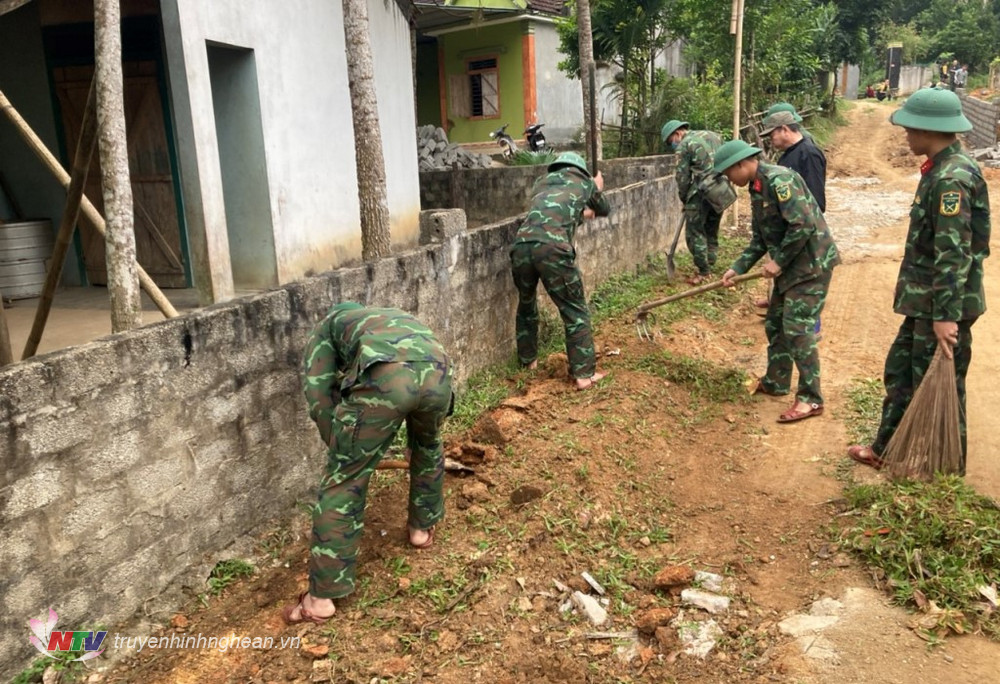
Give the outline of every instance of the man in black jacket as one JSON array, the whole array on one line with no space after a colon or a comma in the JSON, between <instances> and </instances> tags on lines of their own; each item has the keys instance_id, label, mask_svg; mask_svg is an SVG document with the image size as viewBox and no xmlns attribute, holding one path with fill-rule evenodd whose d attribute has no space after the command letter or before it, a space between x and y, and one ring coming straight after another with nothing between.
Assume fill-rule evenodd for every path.
<instances>
[{"instance_id":1,"label":"man in black jacket","mask_svg":"<svg viewBox=\"0 0 1000 684\"><path fill-rule=\"evenodd\" d=\"M764 119L761 134L766 137L770 136L771 146L783 152L777 163L798 172L805 182L821 210L825 212L826 203L825 198L826 159L823 153L812 140L803 135L800 124L795 121L794 115L789 112L778 111Z\"/></svg>"}]
</instances>

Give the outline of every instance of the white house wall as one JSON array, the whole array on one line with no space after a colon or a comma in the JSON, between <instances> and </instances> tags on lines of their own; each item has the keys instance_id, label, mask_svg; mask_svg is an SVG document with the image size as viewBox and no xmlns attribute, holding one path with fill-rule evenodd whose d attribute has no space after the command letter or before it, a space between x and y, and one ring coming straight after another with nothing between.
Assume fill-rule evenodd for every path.
<instances>
[{"instance_id":1,"label":"white house wall","mask_svg":"<svg viewBox=\"0 0 1000 684\"><path fill-rule=\"evenodd\" d=\"M161 0L183 187L197 283L203 300L218 301L233 295L220 158L207 51L208 44L254 50L267 181L275 255L261 254L282 283L357 260L361 256L359 206L341 4L327 0L211 0ZM395 2L369 0L375 71L387 175L393 244L402 247L418 243L419 197L409 30Z\"/></svg>"}]
</instances>

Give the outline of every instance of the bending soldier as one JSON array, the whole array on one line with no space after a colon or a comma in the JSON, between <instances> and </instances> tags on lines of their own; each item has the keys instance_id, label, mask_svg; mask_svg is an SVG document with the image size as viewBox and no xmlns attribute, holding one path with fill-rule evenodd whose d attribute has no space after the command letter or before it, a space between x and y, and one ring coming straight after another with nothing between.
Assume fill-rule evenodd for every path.
<instances>
[{"instance_id":1,"label":"bending soldier","mask_svg":"<svg viewBox=\"0 0 1000 684\"><path fill-rule=\"evenodd\" d=\"M418 550L432 546L435 526L444 514L443 491L444 466L440 428L452 405L451 366L445 351L428 328L405 312L395 309L367 308L352 302L337 304L311 332L304 351L304 390L310 413L328 450L327 472L322 482L314 514L308 591L281 612L286 623L323 622L335 613L334 600L354 591L356 563L369 479L405 420L410 453L410 481L408 519L409 543Z\"/></svg>"}]
</instances>

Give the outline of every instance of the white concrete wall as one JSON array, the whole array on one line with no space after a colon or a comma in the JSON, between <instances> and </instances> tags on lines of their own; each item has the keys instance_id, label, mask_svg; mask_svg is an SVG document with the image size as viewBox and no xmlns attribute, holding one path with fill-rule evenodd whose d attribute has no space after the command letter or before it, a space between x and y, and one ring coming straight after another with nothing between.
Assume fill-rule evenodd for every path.
<instances>
[{"instance_id":1,"label":"white concrete wall","mask_svg":"<svg viewBox=\"0 0 1000 684\"><path fill-rule=\"evenodd\" d=\"M899 90L899 95L908 95L930 84L933 77L936 82L935 73L933 68L919 65L906 65L901 67L900 73Z\"/></svg>"},{"instance_id":2,"label":"white concrete wall","mask_svg":"<svg viewBox=\"0 0 1000 684\"><path fill-rule=\"evenodd\" d=\"M323 271L360 258L360 224L351 111L347 78L341 4L327 0L212 0L161 0L183 184L196 273L212 282L196 282L204 299L226 299L232 292L221 175L206 45L210 42L255 50L261 113L279 283L289 282L311 272ZM414 246L418 241L419 195L409 31L396 3L368 0L394 246Z\"/></svg>"}]
</instances>

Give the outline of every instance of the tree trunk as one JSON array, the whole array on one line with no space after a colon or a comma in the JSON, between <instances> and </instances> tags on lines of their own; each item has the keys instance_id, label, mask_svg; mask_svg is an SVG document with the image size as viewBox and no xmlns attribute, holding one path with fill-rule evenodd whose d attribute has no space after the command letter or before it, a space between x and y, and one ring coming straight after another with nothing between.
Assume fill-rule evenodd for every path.
<instances>
[{"instance_id":1,"label":"tree trunk","mask_svg":"<svg viewBox=\"0 0 1000 684\"><path fill-rule=\"evenodd\" d=\"M97 87L98 146L100 155L107 232L105 236L108 284L111 308L112 332L129 330L142 324L142 316L138 273L136 268L133 200L130 179L123 96L123 78L121 48L121 24L119 0L95 0L95 76Z\"/></svg>"},{"instance_id":2,"label":"tree trunk","mask_svg":"<svg viewBox=\"0 0 1000 684\"><path fill-rule=\"evenodd\" d=\"M367 0L343 0L345 40L352 110L362 237L362 257L365 262L374 261L390 254L390 228L385 167L376 97L368 15Z\"/></svg>"},{"instance_id":3,"label":"tree trunk","mask_svg":"<svg viewBox=\"0 0 1000 684\"><path fill-rule=\"evenodd\" d=\"M586 137L586 150L596 149L598 160L591 160L591 167L595 168L594 164L603 157L603 153L600 127L591 123L597 117L597 112L591 110L590 82L587 74L588 66L594 59L593 41L590 6L590 0L577 0L577 17L579 44L579 60L582 88L584 119L584 129ZM595 131L596 141L591 141L591 130Z\"/></svg>"}]
</instances>

